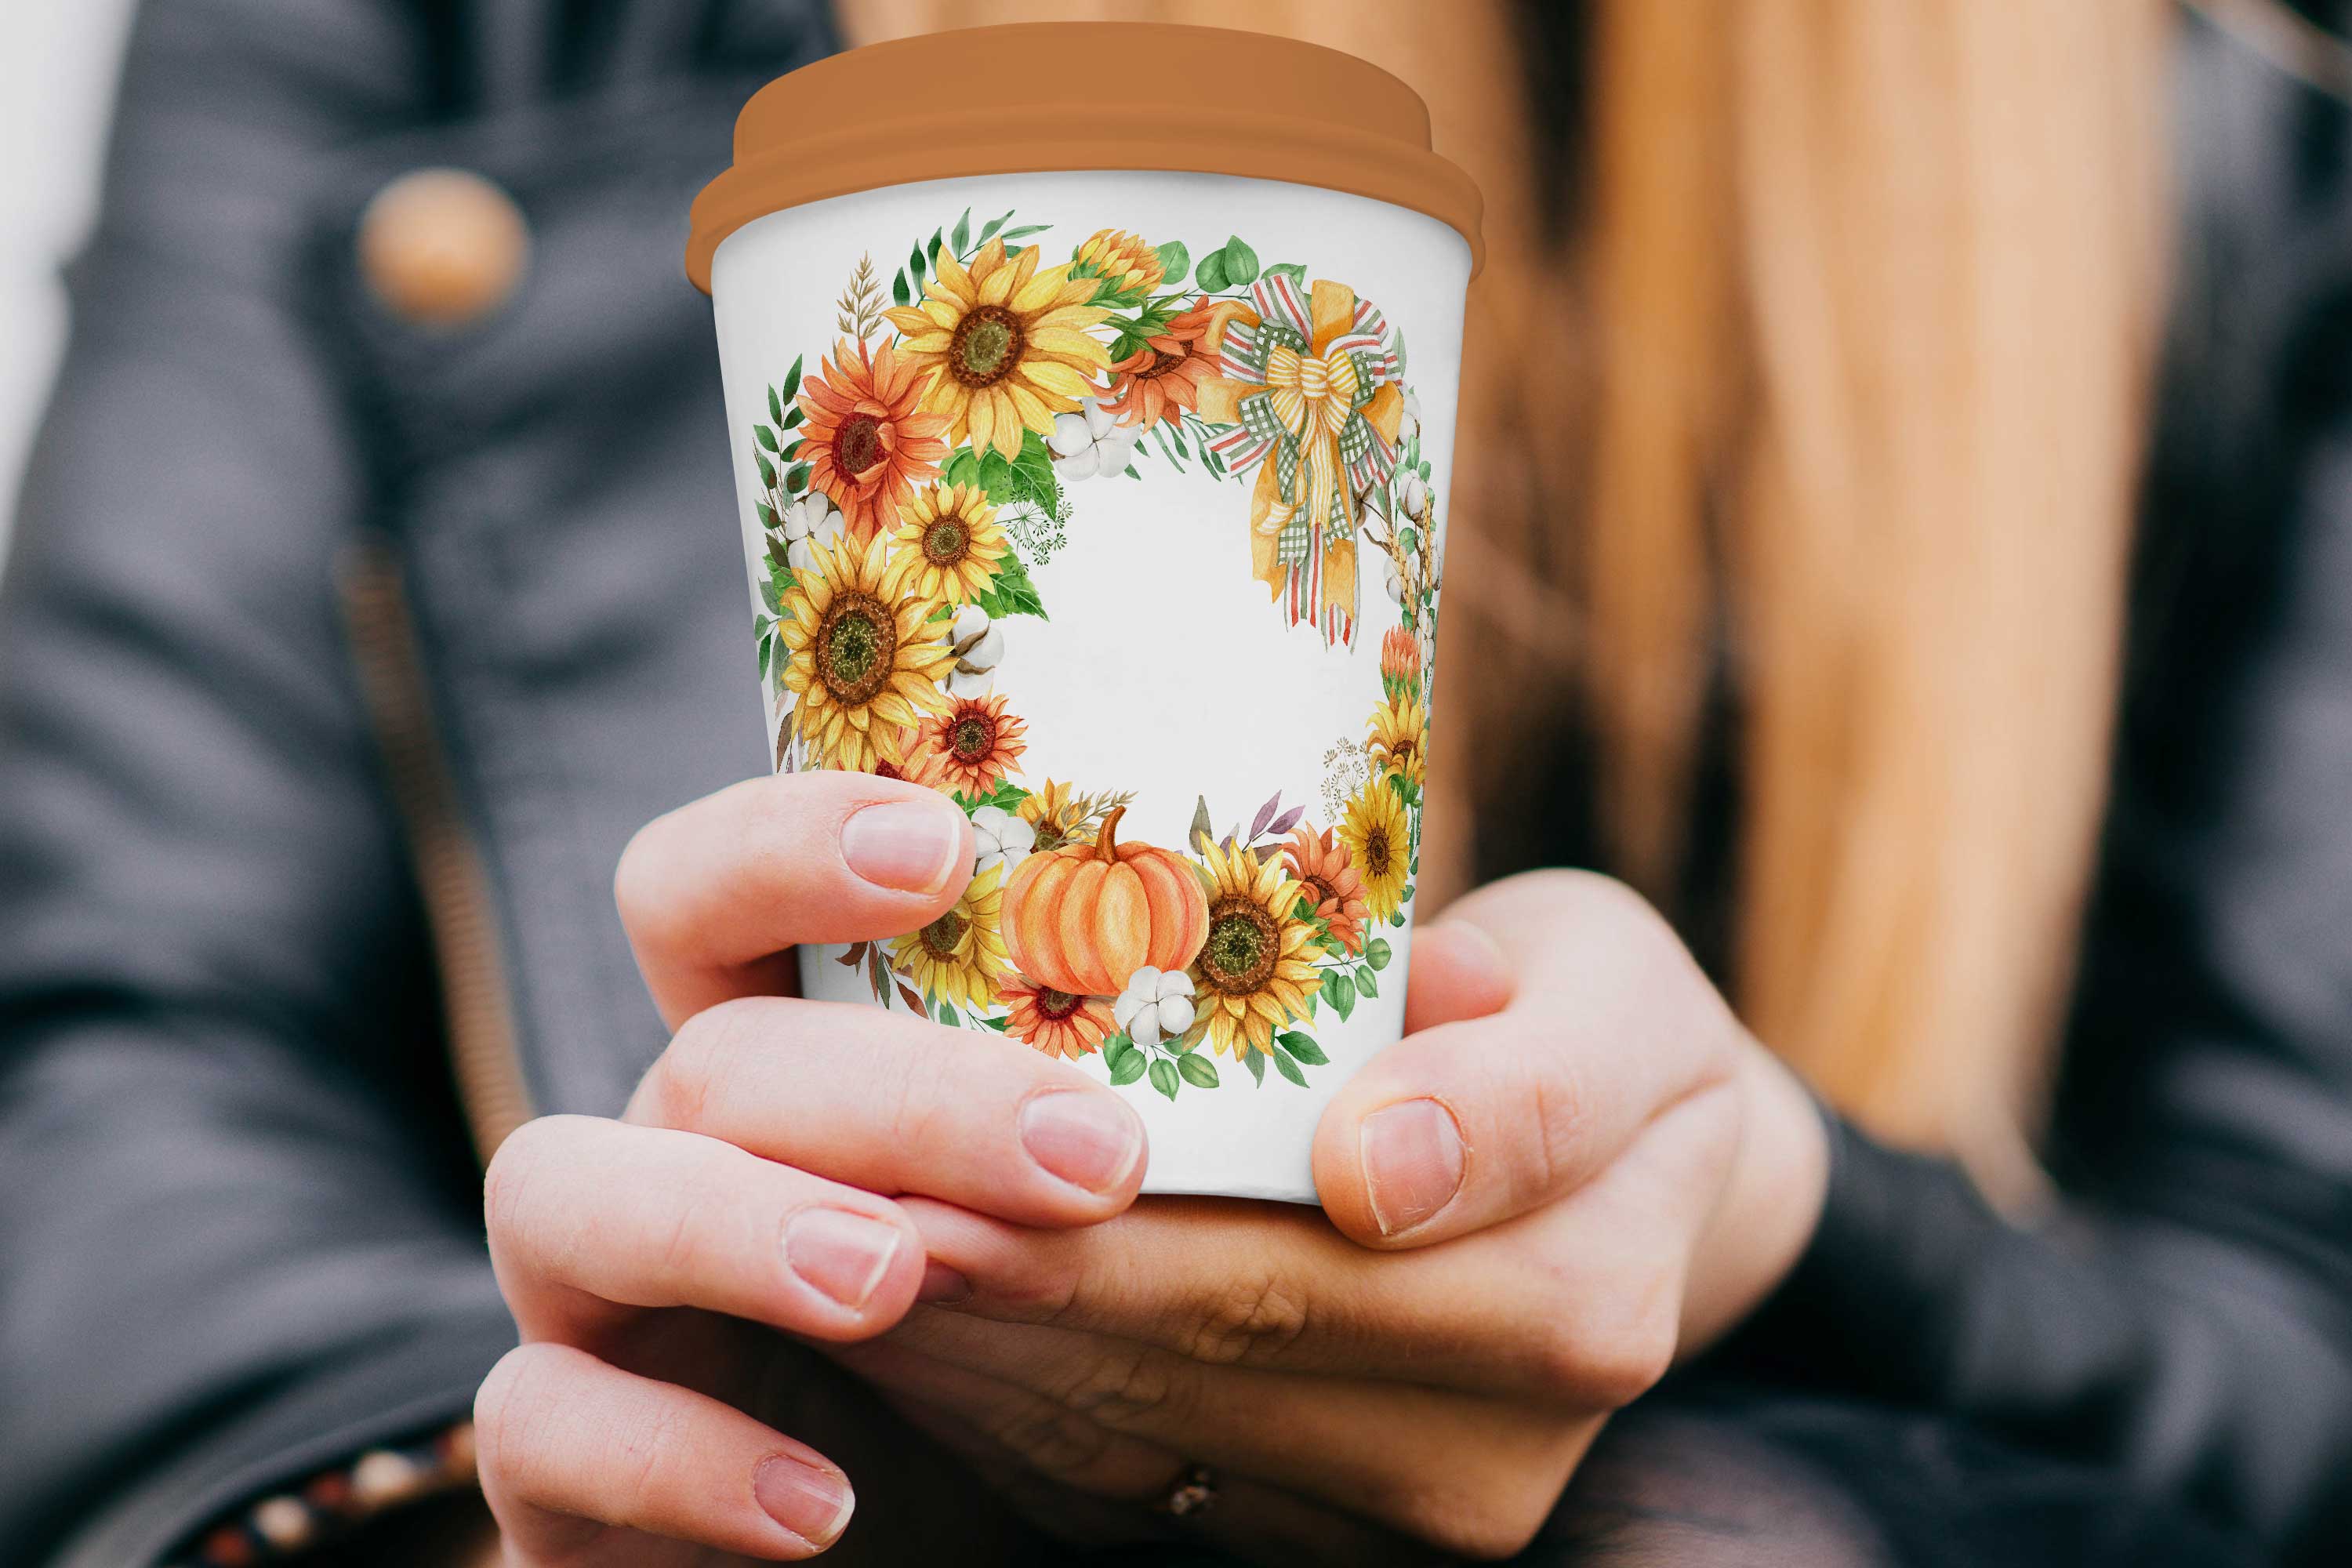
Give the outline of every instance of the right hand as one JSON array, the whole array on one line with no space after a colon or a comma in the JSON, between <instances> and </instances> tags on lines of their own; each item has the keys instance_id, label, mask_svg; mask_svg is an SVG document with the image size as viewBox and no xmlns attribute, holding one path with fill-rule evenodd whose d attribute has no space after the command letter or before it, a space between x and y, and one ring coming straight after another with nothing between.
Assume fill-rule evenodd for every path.
<instances>
[{"instance_id":1,"label":"right hand","mask_svg":"<svg viewBox=\"0 0 2352 1568\"><path fill-rule=\"evenodd\" d=\"M521 1127L497 1151L485 1189L491 1257L523 1340L486 1378L476 1405L480 1474L511 1568L613 1568L805 1558L837 1540L855 1506L848 1479L827 1457L769 1425L805 1365L788 1336L845 1343L889 1330L918 1299L927 1276L924 1241L895 1197L910 1191L1028 1227L1090 1226L1129 1205L1144 1170L1144 1128L1118 1094L1073 1068L1013 1043L944 1029L901 1011L793 1000L792 944L885 938L921 928L954 904L973 854L964 814L934 791L865 774L827 773L750 781L696 808L704 829L716 815L740 826L725 841L667 816L643 829L622 859L616 890L634 946L674 1038L618 1120L550 1115Z\"/></svg>"}]
</instances>

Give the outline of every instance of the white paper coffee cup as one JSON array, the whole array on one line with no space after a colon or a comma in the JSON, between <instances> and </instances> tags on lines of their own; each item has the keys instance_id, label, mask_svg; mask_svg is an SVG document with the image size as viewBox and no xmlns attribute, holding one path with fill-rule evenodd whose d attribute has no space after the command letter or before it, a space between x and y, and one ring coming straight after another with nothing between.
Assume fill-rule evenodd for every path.
<instances>
[{"instance_id":1,"label":"white paper coffee cup","mask_svg":"<svg viewBox=\"0 0 2352 1568\"><path fill-rule=\"evenodd\" d=\"M763 204L726 176L697 205L696 257L708 261L751 584L769 757L781 770L853 767L950 792L973 816L976 873L950 914L884 942L801 955L805 994L919 1013L1003 1049L1008 1041L1062 1056L1122 1088L1151 1137L1145 1189L1315 1201L1308 1151L1321 1108L1338 1086L1402 1033L1465 292L1475 261L1468 218L1276 174L1304 138L1249 125L1207 154L1139 144L1089 152L1074 125L1060 168L995 167L967 143L910 165L939 174ZM756 98L739 129L735 175L808 183L809 153L792 140L861 82L975 72L998 52L1132 58L1137 48L1315 78L1320 125L1349 157L1408 89L1361 62L1300 44L1187 27L983 28L858 52L784 79ZM1393 155L1433 189L1423 114ZM1039 157L1033 134L1012 136L993 164Z\"/></svg>"}]
</instances>

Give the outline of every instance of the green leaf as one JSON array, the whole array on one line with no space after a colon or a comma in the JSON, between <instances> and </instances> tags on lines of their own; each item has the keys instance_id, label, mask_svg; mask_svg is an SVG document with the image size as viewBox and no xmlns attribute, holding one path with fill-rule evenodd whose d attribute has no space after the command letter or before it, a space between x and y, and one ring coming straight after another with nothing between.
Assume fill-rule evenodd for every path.
<instances>
[{"instance_id":1,"label":"green leaf","mask_svg":"<svg viewBox=\"0 0 2352 1568\"><path fill-rule=\"evenodd\" d=\"M1144 1076L1148 1064L1143 1053L1130 1046L1126 1052L1109 1061L1109 1082L1115 1086L1124 1086L1134 1082Z\"/></svg>"},{"instance_id":2,"label":"green leaf","mask_svg":"<svg viewBox=\"0 0 2352 1568\"><path fill-rule=\"evenodd\" d=\"M1369 965L1360 965L1354 973L1354 983L1359 994L1368 997L1377 997L1379 993L1375 973Z\"/></svg>"},{"instance_id":3,"label":"green leaf","mask_svg":"<svg viewBox=\"0 0 2352 1568\"><path fill-rule=\"evenodd\" d=\"M945 242L944 230L936 230L925 249L925 255L935 271L936 264Z\"/></svg>"},{"instance_id":4,"label":"green leaf","mask_svg":"<svg viewBox=\"0 0 2352 1568\"><path fill-rule=\"evenodd\" d=\"M771 384L768 388L768 405L772 419L781 424L783 417L782 403L776 385Z\"/></svg>"},{"instance_id":5,"label":"green leaf","mask_svg":"<svg viewBox=\"0 0 2352 1568\"><path fill-rule=\"evenodd\" d=\"M1015 553L1007 552L1003 565L991 577L989 584L976 598L981 607L994 619L1015 615L1028 615L1049 620L1025 565Z\"/></svg>"},{"instance_id":6,"label":"green leaf","mask_svg":"<svg viewBox=\"0 0 2352 1568\"><path fill-rule=\"evenodd\" d=\"M960 256L968 248L970 241L970 226L971 208L968 206L953 226L950 242L955 254Z\"/></svg>"},{"instance_id":7,"label":"green leaf","mask_svg":"<svg viewBox=\"0 0 2352 1568\"><path fill-rule=\"evenodd\" d=\"M1278 1043L1270 1047L1275 1066L1283 1076L1294 1084L1303 1088L1307 1085L1306 1077L1297 1063Z\"/></svg>"},{"instance_id":8,"label":"green leaf","mask_svg":"<svg viewBox=\"0 0 2352 1568\"><path fill-rule=\"evenodd\" d=\"M1283 263L1265 268L1261 275L1269 277L1277 275L1287 277L1296 284L1303 288L1306 280L1306 267L1301 263Z\"/></svg>"},{"instance_id":9,"label":"green leaf","mask_svg":"<svg viewBox=\"0 0 2352 1568\"><path fill-rule=\"evenodd\" d=\"M1252 1051L1244 1053L1244 1059L1257 1085L1263 1087L1266 1058L1265 1054Z\"/></svg>"},{"instance_id":10,"label":"green leaf","mask_svg":"<svg viewBox=\"0 0 2352 1568\"><path fill-rule=\"evenodd\" d=\"M811 470L811 465L804 462L793 464L785 476L786 489L793 493L798 493L805 488Z\"/></svg>"},{"instance_id":11,"label":"green leaf","mask_svg":"<svg viewBox=\"0 0 2352 1568\"><path fill-rule=\"evenodd\" d=\"M782 401L791 402L795 398L803 375L803 355L796 357L786 377L782 395Z\"/></svg>"},{"instance_id":12,"label":"green leaf","mask_svg":"<svg viewBox=\"0 0 2352 1568\"><path fill-rule=\"evenodd\" d=\"M922 247L919 242L910 250L908 268L911 280L910 296L920 291L923 287L926 272L926 265Z\"/></svg>"},{"instance_id":13,"label":"green leaf","mask_svg":"<svg viewBox=\"0 0 2352 1568\"><path fill-rule=\"evenodd\" d=\"M1402 910L1391 913L1389 922L1391 927L1401 928L1406 924L1406 918Z\"/></svg>"},{"instance_id":14,"label":"green leaf","mask_svg":"<svg viewBox=\"0 0 2352 1568\"><path fill-rule=\"evenodd\" d=\"M758 642L758 673L763 679L767 676L773 639L772 633L761 633Z\"/></svg>"},{"instance_id":15,"label":"green leaf","mask_svg":"<svg viewBox=\"0 0 2352 1568\"><path fill-rule=\"evenodd\" d=\"M938 1016L940 1023L950 1027L960 1026L960 1017L954 1008L943 1000L938 1004Z\"/></svg>"},{"instance_id":16,"label":"green leaf","mask_svg":"<svg viewBox=\"0 0 2352 1568\"><path fill-rule=\"evenodd\" d=\"M788 430L797 427L803 421L804 416L803 409L796 404L787 414L782 422L782 429Z\"/></svg>"},{"instance_id":17,"label":"green leaf","mask_svg":"<svg viewBox=\"0 0 2352 1568\"><path fill-rule=\"evenodd\" d=\"M1007 1031L1009 1020L1004 1017L980 1017L973 1020L983 1027L1001 1033Z\"/></svg>"},{"instance_id":18,"label":"green leaf","mask_svg":"<svg viewBox=\"0 0 2352 1568\"><path fill-rule=\"evenodd\" d=\"M788 460L796 458L803 444L802 439L796 438L786 445L780 455Z\"/></svg>"},{"instance_id":19,"label":"green leaf","mask_svg":"<svg viewBox=\"0 0 2352 1568\"><path fill-rule=\"evenodd\" d=\"M1156 254L1162 272L1162 286L1172 288L1181 283L1191 266L1189 251L1182 242L1172 240L1158 246Z\"/></svg>"},{"instance_id":20,"label":"green leaf","mask_svg":"<svg viewBox=\"0 0 2352 1568\"><path fill-rule=\"evenodd\" d=\"M1277 1041L1301 1062L1312 1065L1328 1065L1328 1058L1316 1041L1303 1032L1289 1031L1276 1037Z\"/></svg>"},{"instance_id":21,"label":"green leaf","mask_svg":"<svg viewBox=\"0 0 2352 1568\"><path fill-rule=\"evenodd\" d=\"M1356 997L1356 987L1346 972L1335 970L1328 973L1321 992L1322 996L1345 1021L1351 1016Z\"/></svg>"},{"instance_id":22,"label":"green leaf","mask_svg":"<svg viewBox=\"0 0 2352 1568\"><path fill-rule=\"evenodd\" d=\"M772 491L777 486L777 474L774 467L764 454L755 452L755 458L763 485Z\"/></svg>"},{"instance_id":23,"label":"green leaf","mask_svg":"<svg viewBox=\"0 0 2352 1568\"><path fill-rule=\"evenodd\" d=\"M1254 249L1236 236L1232 236L1223 250L1224 275L1234 286L1246 286L1257 279L1260 273L1259 258Z\"/></svg>"},{"instance_id":24,"label":"green leaf","mask_svg":"<svg viewBox=\"0 0 2352 1568\"><path fill-rule=\"evenodd\" d=\"M903 269L893 276L892 293L895 303L902 308L910 304L911 296L906 274Z\"/></svg>"},{"instance_id":25,"label":"green leaf","mask_svg":"<svg viewBox=\"0 0 2352 1568\"><path fill-rule=\"evenodd\" d=\"M1003 231L1001 237L1009 246L1013 242L1045 231L1053 226L1049 224L1025 226Z\"/></svg>"},{"instance_id":26,"label":"green leaf","mask_svg":"<svg viewBox=\"0 0 2352 1568\"><path fill-rule=\"evenodd\" d=\"M1181 1080L1174 1065L1165 1058L1150 1060L1148 1074L1152 1087L1172 1101L1177 1096Z\"/></svg>"},{"instance_id":27,"label":"green leaf","mask_svg":"<svg viewBox=\"0 0 2352 1568\"><path fill-rule=\"evenodd\" d=\"M1219 1079L1216 1068L1206 1056L1195 1053L1182 1055L1178 1060L1178 1070L1184 1080L1198 1088L1212 1089L1219 1087Z\"/></svg>"},{"instance_id":28,"label":"green leaf","mask_svg":"<svg viewBox=\"0 0 2352 1568\"><path fill-rule=\"evenodd\" d=\"M1013 214L1009 209L1007 213L989 222L984 226L978 237L979 243L984 245L990 238L993 237Z\"/></svg>"},{"instance_id":29,"label":"green leaf","mask_svg":"<svg viewBox=\"0 0 2352 1568\"><path fill-rule=\"evenodd\" d=\"M1392 950L1386 939L1373 938L1365 944L1364 956L1365 962L1375 971L1384 970L1392 958Z\"/></svg>"},{"instance_id":30,"label":"green leaf","mask_svg":"<svg viewBox=\"0 0 2352 1568\"><path fill-rule=\"evenodd\" d=\"M1216 293L1224 290L1228 286L1223 249L1220 248L1202 258L1195 269L1194 275L1197 287L1204 292Z\"/></svg>"},{"instance_id":31,"label":"green leaf","mask_svg":"<svg viewBox=\"0 0 2352 1568\"><path fill-rule=\"evenodd\" d=\"M1415 886L1409 882L1402 889L1401 895L1402 901L1410 903L1415 896ZM1413 869L1417 870L1417 851L1413 858Z\"/></svg>"},{"instance_id":32,"label":"green leaf","mask_svg":"<svg viewBox=\"0 0 2352 1568\"><path fill-rule=\"evenodd\" d=\"M780 450L780 442L776 433L765 425L755 426L755 437L759 445L772 454Z\"/></svg>"},{"instance_id":33,"label":"green leaf","mask_svg":"<svg viewBox=\"0 0 2352 1568\"><path fill-rule=\"evenodd\" d=\"M755 505L763 527L772 530L779 526L777 515L772 506L766 500L757 500Z\"/></svg>"}]
</instances>

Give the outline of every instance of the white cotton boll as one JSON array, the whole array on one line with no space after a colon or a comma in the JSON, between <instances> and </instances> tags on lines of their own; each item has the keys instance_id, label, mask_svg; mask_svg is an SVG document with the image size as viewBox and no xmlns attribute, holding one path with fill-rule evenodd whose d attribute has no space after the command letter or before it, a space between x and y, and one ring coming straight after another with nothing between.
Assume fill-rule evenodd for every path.
<instances>
[{"instance_id":1,"label":"white cotton boll","mask_svg":"<svg viewBox=\"0 0 2352 1568\"><path fill-rule=\"evenodd\" d=\"M1064 413L1055 416L1053 433L1045 439L1048 449L1057 458L1067 459L1075 458L1092 445L1093 437L1085 416L1080 413Z\"/></svg>"},{"instance_id":2,"label":"white cotton boll","mask_svg":"<svg viewBox=\"0 0 2352 1568\"><path fill-rule=\"evenodd\" d=\"M992 670L1001 662L1004 652L1004 637L1001 626L992 624L978 639L960 655L959 665L974 671Z\"/></svg>"},{"instance_id":3,"label":"white cotton boll","mask_svg":"<svg viewBox=\"0 0 2352 1568\"><path fill-rule=\"evenodd\" d=\"M1406 475L1402 487L1402 500L1408 516L1418 518L1427 504L1430 493L1426 481L1417 472Z\"/></svg>"},{"instance_id":4,"label":"white cotton boll","mask_svg":"<svg viewBox=\"0 0 2352 1568\"><path fill-rule=\"evenodd\" d=\"M976 605L966 605L958 609L950 624L950 642L958 647L989 630L992 623L985 611Z\"/></svg>"},{"instance_id":5,"label":"white cotton boll","mask_svg":"<svg viewBox=\"0 0 2352 1568\"><path fill-rule=\"evenodd\" d=\"M1393 561L1387 563L1385 577L1385 590L1391 600L1400 605L1403 605L1405 594L1404 584Z\"/></svg>"},{"instance_id":6,"label":"white cotton boll","mask_svg":"<svg viewBox=\"0 0 2352 1568\"><path fill-rule=\"evenodd\" d=\"M1175 997L1191 998L1193 994L1193 987L1191 976L1184 971L1169 971L1160 975L1154 994L1158 999L1166 999Z\"/></svg>"},{"instance_id":7,"label":"white cotton boll","mask_svg":"<svg viewBox=\"0 0 2352 1568\"><path fill-rule=\"evenodd\" d=\"M1192 1026L1195 1017L1194 1003L1189 995L1167 996L1155 1005L1158 1026L1171 1037L1180 1037Z\"/></svg>"},{"instance_id":8,"label":"white cotton boll","mask_svg":"<svg viewBox=\"0 0 2352 1568\"><path fill-rule=\"evenodd\" d=\"M816 565L815 558L807 538L793 540L788 544L786 553L788 566L796 574L814 570Z\"/></svg>"},{"instance_id":9,"label":"white cotton boll","mask_svg":"<svg viewBox=\"0 0 2352 1568\"><path fill-rule=\"evenodd\" d=\"M950 672L947 681L947 688L950 695L959 700L975 700L988 695L993 689L994 671L991 669L970 672L958 668Z\"/></svg>"},{"instance_id":10,"label":"white cotton boll","mask_svg":"<svg viewBox=\"0 0 2352 1568\"><path fill-rule=\"evenodd\" d=\"M991 805L974 810L971 819L975 854L974 876L982 875L993 866L1003 866L1007 873L1034 849L1035 829L1028 821Z\"/></svg>"},{"instance_id":11,"label":"white cotton boll","mask_svg":"<svg viewBox=\"0 0 2352 1568\"><path fill-rule=\"evenodd\" d=\"M1082 405L1084 422L1091 437L1098 443L1108 437L1117 426L1117 417L1097 398L1086 398Z\"/></svg>"}]
</instances>

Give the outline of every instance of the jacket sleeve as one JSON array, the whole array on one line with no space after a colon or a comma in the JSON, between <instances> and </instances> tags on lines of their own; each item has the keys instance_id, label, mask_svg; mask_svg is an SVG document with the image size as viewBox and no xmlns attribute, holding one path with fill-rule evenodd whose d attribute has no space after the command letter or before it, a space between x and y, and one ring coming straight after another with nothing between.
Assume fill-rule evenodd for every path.
<instances>
[{"instance_id":1,"label":"jacket sleeve","mask_svg":"<svg viewBox=\"0 0 2352 1568\"><path fill-rule=\"evenodd\" d=\"M97 236L71 273L75 330L26 483L0 604L0 1539L9 1563L147 1563L217 1508L378 1441L454 1418L512 1334L486 1264L476 1173L447 1089L422 920L334 612L333 561L366 517L368 485L335 373L305 322L302 205L319 158L360 117L395 117L419 90L394 6L352 1L262 7L231 0L156 0L136 24Z\"/></svg>"}]
</instances>

